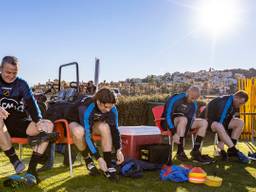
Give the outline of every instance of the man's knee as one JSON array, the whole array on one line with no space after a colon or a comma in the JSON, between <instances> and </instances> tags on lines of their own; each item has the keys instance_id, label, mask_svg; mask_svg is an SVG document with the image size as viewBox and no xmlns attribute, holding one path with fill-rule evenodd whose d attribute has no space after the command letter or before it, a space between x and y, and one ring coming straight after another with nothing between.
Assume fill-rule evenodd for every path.
<instances>
[{"instance_id":1,"label":"man's knee","mask_svg":"<svg viewBox=\"0 0 256 192\"><path fill-rule=\"evenodd\" d=\"M244 121L241 119L237 119L237 128L242 130L244 126Z\"/></svg>"},{"instance_id":2,"label":"man's knee","mask_svg":"<svg viewBox=\"0 0 256 192\"><path fill-rule=\"evenodd\" d=\"M84 130L81 125L77 124L79 123L73 123L73 122L69 124L70 130L71 128L71 132L73 136L73 137L78 138L83 138L84 136Z\"/></svg>"},{"instance_id":3,"label":"man's knee","mask_svg":"<svg viewBox=\"0 0 256 192\"><path fill-rule=\"evenodd\" d=\"M223 125L217 122L213 122L211 126L211 128L213 131L218 133L219 134L224 134L225 133L225 129L224 129Z\"/></svg>"},{"instance_id":4,"label":"man's knee","mask_svg":"<svg viewBox=\"0 0 256 192\"><path fill-rule=\"evenodd\" d=\"M0 119L0 132L6 131L3 129L5 129L5 125L3 119Z\"/></svg>"},{"instance_id":5,"label":"man's knee","mask_svg":"<svg viewBox=\"0 0 256 192\"><path fill-rule=\"evenodd\" d=\"M43 131L47 132L48 133L54 132L53 131L54 125L53 124L50 120L44 119L40 121L42 122L41 123L44 125L42 127Z\"/></svg>"},{"instance_id":6,"label":"man's knee","mask_svg":"<svg viewBox=\"0 0 256 192\"><path fill-rule=\"evenodd\" d=\"M99 123L97 126L98 129L101 134L106 134L110 133L110 128L108 124L106 123Z\"/></svg>"},{"instance_id":7,"label":"man's knee","mask_svg":"<svg viewBox=\"0 0 256 192\"><path fill-rule=\"evenodd\" d=\"M198 129L199 127L198 133L203 134L203 136L205 136L208 126L208 122L207 121L203 119L204 120L201 120Z\"/></svg>"},{"instance_id":8,"label":"man's knee","mask_svg":"<svg viewBox=\"0 0 256 192\"><path fill-rule=\"evenodd\" d=\"M197 128L198 128L202 130L206 130L208 128L208 124L207 120L203 119L199 119L201 120L195 120L194 124L195 123L196 123L195 126Z\"/></svg>"},{"instance_id":9,"label":"man's knee","mask_svg":"<svg viewBox=\"0 0 256 192\"><path fill-rule=\"evenodd\" d=\"M187 125L188 121L187 117L183 116L179 117L176 117L175 119L177 123L178 126L178 124Z\"/></svg>"},{"instance_id":10,"label":"man's knee","mask_svg":"<svg viewBox=\"0 0 256 192\"><path fill-rule=\"evenodd\" d=\"M208 121L204 119L202 119L201 122L201 127L204 127L206 130L208 127Z\"/></svg>"}]
</instances>

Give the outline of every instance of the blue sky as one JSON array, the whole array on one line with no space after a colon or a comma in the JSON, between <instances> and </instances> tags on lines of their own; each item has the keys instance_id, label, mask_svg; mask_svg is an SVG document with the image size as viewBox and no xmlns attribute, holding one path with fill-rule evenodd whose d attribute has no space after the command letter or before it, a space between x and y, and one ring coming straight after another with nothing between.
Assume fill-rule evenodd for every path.
<instances>
[{"instance_id":1,"label":"blue sky","mask_svg":"<svg viewBox=\"0 0 256 192\"><path fill-rule=\"evenodd\" d=\"M142 78L150 74L162 74L166 72L185 71L196 71L212 67L216 69L237 68L247 68L256 67L256 21L256 0L238 0L241 11L239 18L239 26L217 39L213 48L213 40L212 36L204 32L196 30L196 12L195 8L198 4L199 0L71 0L9 0L0 2L0 21L1 25L0 36L0 56L14 55L20 59L21 63L19 75L32 84L57 78L58 66L67 62L77 61L80 66L80 79L86 81L94 78L94 61L95 57L101 58L100 80L114 81L123 80L127 78L136 77ZM71 69L64 72L64 79L72 80L75 72Z\"/></svg>"}]
</instances>

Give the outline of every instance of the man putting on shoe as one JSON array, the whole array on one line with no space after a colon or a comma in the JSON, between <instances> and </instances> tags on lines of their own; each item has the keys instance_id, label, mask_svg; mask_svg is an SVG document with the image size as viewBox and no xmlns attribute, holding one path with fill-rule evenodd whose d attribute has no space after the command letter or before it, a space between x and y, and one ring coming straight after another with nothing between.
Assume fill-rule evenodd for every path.
<instances>
[{"instance_id":1,"label":"man putting on shoe","mask_svg":"<svg viewBox=\"0 0 256 192\"><path fill-rule=\"evenodd\" d=\"M206 155L202 155L200 151L200 147L203 139L205 136L208 124L206 120L202 119L196 118L197 102L196 102L200 95L200 91L199 88L193 86L188 89L187 93L183 93L172 95L167 101L165 105L163 114L162 116L164 120L161 121L161 125L163 129L170 130L173 135L173 139L174 143L178 144L177 159L181 161L187 161L188 159L184 151L184 139L189 129L197 129L196 138L194 146L190 154L191 154L193 160L199 162L203 164L208 164L212 162L212 159Z\"/></svg>"},{"instance_id":2,"label":"man putting on shoe","mask_svg":"<svg viewBox=\"0 0 256 192\"><path fill-rule=\"evenodd\" d=\"M11 142L11 137L19 137L26 138L29 136L35 136L44 133L50 133L53 129L53 125L50 121L42 119L40 111L38 106L26 81L18 77L17 76L19 64L17 58L12 56L5 56L2 60L0 68L1 69L0 80L0 146L12 164L17 174L21 173L25 169L25 165L21 162L16 154ZM41 144L34 146L32 155L26 175L25 174L26 179L35 184L37 183L37 178L36 167L39 162L43 160L43 154L49 142L42 142ZM28 114L29 114L32 120L30 120Z\"/></svg>"},{"instance_id":3,"label":"man putting on shoe","mask_svg":"<svg viewBox=\"0 0 256 192\"><path fill-rule=\"evenodd\" d=\"M242 132L244 124L243 120L235 116L238 111L240 107L246 103L248 99L248 94L244 91L240 90L235 93L236 94L221 97L217 97L208 103L205 109L199 116L208 120L208 124L212 131L217 133L220 140L219 145L218 145L221 149L221 155L223 160L227 160L228 157L232 157L237 158L240 162L244 163L248 163L249 159L241 152L236 148L236 144ZM224 147L225 143L228 147L227 153L225 152Z\"/></svg>"},{"instance_id":4,"label":"man putting on shoe","mask_svg":"<svg viewBox=\"0 0 256 192\"><path fill-rule=\"evenodd\" d=\"M98 162L100 168L104 173L106 177L112 180L117 180L116 170L112 163L112 148L114 147L116 154L117 164L121 164L124 160L124 157L121 150L120 139L120 134L118 128L118 114L117 110L115 106L116 100L114 93L110 89L102 88L92 97L87 97L81 100L78 104L71 107L68 113L67 117L71 123L70 124L71 131L74 143L77 147L81 153L85 160L86 165L91 175L95 175L100 174L94 163L91 157L94 157ZM92 134L96 134L101 136L101 146L103 153L103 157L101 157L99 152L92 139Z\"/></svg>"}]
</instances>

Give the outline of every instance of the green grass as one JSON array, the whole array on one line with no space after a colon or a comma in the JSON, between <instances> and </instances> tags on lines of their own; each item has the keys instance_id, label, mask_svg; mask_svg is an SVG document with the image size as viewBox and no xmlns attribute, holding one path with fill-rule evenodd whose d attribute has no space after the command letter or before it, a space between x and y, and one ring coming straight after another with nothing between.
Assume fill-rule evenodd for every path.
<instances>
[{"instance_id":1,"label":"green grass","mask_svg":"<svg viewBox=\"0 0 256 192\"><path fill-rule=\"evenodd\" d=\"M121 178L120 182L116 183L113 183L107 180L102 176L94 177L88 176L88 173L85 169L84 165L80 165L79 161L76 162L74 169L74 175L71 179L69 175L69 169L62 166L62 155L57 155L56 161L53 169L40 174L41 182L39 185L31 188L25 187L18 189L10 190L12 189L3 188L2 183L6 177L14 173L13 169L9 162L2 152L0 154L0 192L18 191L25 192L40 192L44 191L55 192L55 191L62 192L93 192L97 191L104 192L141 192L139 191L151 192L156 191L171 192L175 191L180 192L200 192L213 191L228 192L235 191L239 192L248 191L252 192L256 190L256 162L251 162L250 164L246 165L234 162L230 163L226 163L219 161L212 165L202 166L202 168L206 171L208 175L213 175L215 174L223 178L223 182L222 186L218 188L214 188L201 184L193 184L188 182L184 183L164 182L159 180L159 172L145 172L142 178L138 179L126 178ZM23 157L27 166L28 164L29 156L31 152L28 148L26 148ZM213 145L208 145L203 149L203 153L213 154ZM247 154L248 150L244 143L239 143L237 147ZM186 147L186 153L189 154L189 149ZM176 165L180 162L174 161Z\"/></svg>"}]
</instances>

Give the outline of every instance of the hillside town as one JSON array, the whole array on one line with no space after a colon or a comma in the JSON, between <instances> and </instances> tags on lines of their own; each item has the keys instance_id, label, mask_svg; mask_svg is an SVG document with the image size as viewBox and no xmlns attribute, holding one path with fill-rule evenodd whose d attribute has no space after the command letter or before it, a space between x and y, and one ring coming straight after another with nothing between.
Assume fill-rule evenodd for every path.
<instances>
[{"instance_id":1,"label":"hillside town","mask_svg":"<svg viewBox=\"0 0 256 192\"><path fill-rule=\"evenodd\" d=\"M191 84L198 86L202 91L202 95L217 95L228 94L236 91L238 80L244 78L249 78L256 75L256 70L252 68L248 70L235 69L231 70L215 70L211 68L208 70L201 70L197 72L188 72L180 73L182 72L166 73L163 75L149 75L144 78L132 78L122 81L115 82L111 81L111 82L104 81L98 84L99 88L106 86L119 91L121 95L145 95L154 94L173 93L183 91L187 89ZM46 90L51 88L53 93L57 91L58 87L58 80L56 79L54 80L48 80L45 84L40 83L33 86L35 92L45 92ZM80 85L80 91L89 94L94 92L95 88L92 81L86 82L81 80ZM69 88L69 82L63 81L61 83L61 88Z\"/></svg>"}]
</instances>

